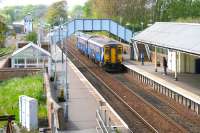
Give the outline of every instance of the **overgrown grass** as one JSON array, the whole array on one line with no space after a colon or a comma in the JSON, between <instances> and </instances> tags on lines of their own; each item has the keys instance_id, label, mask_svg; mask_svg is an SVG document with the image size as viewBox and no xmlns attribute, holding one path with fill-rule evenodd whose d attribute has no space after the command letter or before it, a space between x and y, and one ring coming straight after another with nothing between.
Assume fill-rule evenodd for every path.
<instances>
[{"instance_id":1,"label":"overgrown grass","mask_svg":"<svg viewBox=\"0 0 200 133\"><path fill-rule=\"evenodd\" d=\"M177 22L190 23L200 23L200 17L195 18L189 17L185 18L180 18L176 20Z\"/></svg>"},{"instance_id":2,"label":"overgrown grass","mask_svg":"<svg viewBox=\"0 0 200 133\"><path fill-rule=\"evenodd\" d=\"M38 101L38 110L39 108L38 116L40 119L45 118L47 117L46 104L45 98L43 96L43 76L39 74L37 75L32 76L28 76L21 78L12 78L12 79L0 82L0 115L11 115L11 114L16 116L16 121L18 124L19 120L19 102L18 104L19 99L18 99L20 95L26 95L37 99ZM6 123L4 122L5 123L0 123L0 127L1 127Z\"/></svg>"},{"instance_id":3,"label":"overgrown grass","mask_svg":"<svg viewBox=\"0 0 200 133\"><path fill-rule=\"evenodd\" d=\"M0 57L7 55L13 52L14 48L15 47L6 47L4 48L0 48Z\"/></svg>"}]
</instances>

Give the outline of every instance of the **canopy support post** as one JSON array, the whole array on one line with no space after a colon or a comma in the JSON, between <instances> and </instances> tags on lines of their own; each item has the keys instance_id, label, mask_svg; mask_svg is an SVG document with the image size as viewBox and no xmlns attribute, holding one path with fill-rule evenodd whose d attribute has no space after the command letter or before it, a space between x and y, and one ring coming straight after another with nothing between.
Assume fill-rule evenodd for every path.
<instances>
[{"instance_id":1,"label":"canopy support post","mask_svg":"<svg viewBox=\"0 0 200 133\"><path fill-rule=\"evenodd\" d=\"M157 72L157 46L155 46L155 72Z\"/></svg>"},{"instance_id":2,"label":"canopy support post","mask_svg":"<svg viewBox=\"0 0 200 133\"><path fill-rule=\"evenodd\" d=\"M177 50L175 53L175 63L176 61L175 70L175 78L174 76L176 82L178 80L177 71L177 64L178 66L177 61Z\"/></svg>"}]
</instances>

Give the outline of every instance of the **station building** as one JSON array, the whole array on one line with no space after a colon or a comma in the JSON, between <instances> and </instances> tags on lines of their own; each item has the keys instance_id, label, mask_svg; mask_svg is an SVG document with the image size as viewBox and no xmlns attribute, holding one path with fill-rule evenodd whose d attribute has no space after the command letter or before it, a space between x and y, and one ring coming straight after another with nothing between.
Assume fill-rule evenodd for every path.
<instances>
[{"instance_id":1,"label":"station building","mask_svg":"<svg viewBox=\"0 0 200 133\"><path fill-rule=\"evenodd\" d=\"M51 57L50 53L37 45L31 42L30 43L26 45L21 48L20 48L13 53L11 57L11 67L14 68L41 68L48 67L49 71L51 67Z\"/></svg>"},{"instance_id":2,"label":"station building","mask_svg":"<svg viewBox=\"0 0 200 133\"><path fill-rule=\"evenodd\" d=\"M135 42L133 43L135 54L135 59L140 60L140 55L142 51L145 51L145 60L148 61L152 61L155 65L155 71L157 68L157 66L162 65L163 59L164 56L167 60L168 64L168 69L172 71L172 72L183 73L187 73L200 74L200 37L199 39L200 33L200 24L182 23L162 22L158 22L153 25L137 35L135 37L133 40Z\"/></svg>"},{"instance_id":3,"label":"station building","mask_svg":"<svg viewBox=\"0 0 200 133\"><path fill-rule=\"evenodd\" d=\"M128 72L139 80L139 81L152 87L154 91L158 92L164 95L169 97L179 103L194 111L198 114L200 114L200 77L200 37L200 24L186 23L162 22L157 22L143 31L138 34L132 39L134 52L134 59L139 61L132 61L128 60L123 63L128 69ZM168 71L168 75L163 75L163 57L165 57L167 61ZM144 53L145 64L143 65L139 62L141 53Z\"/></svg>"}]
</instances>

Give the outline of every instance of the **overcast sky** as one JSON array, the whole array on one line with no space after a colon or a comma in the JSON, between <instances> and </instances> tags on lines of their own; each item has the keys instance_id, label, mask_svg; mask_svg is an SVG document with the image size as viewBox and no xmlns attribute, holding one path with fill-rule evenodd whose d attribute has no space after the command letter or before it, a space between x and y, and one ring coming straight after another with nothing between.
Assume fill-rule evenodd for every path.
<instances>
[{"instance_id":1,"label":"overcast sky","mask_svg":"<svg viewBox=\"0 0 200 133\"><path fill-rule=\"evenodd\" d=\"M0 0L1 2L0 4L0 8L7 6L23 5L27 5L30 4L35 5L40 4L49 5L57 1L60 1L58 0ZM69 9L71 9L76 5L82 5L88 0L67 0Z\"/></svg>"}]
</instances>

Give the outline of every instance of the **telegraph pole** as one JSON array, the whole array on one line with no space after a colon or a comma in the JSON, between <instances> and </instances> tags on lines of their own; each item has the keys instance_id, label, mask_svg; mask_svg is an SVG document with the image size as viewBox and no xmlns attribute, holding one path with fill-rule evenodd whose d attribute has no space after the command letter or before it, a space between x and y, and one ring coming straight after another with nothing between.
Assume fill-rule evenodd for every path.
<instances>
[{"instance_id":1,"label":"telegraph pole","mask_svg":"<svg viewBox=\"0 0 200 133\"><path fill-rule=\"evenodd\" d=\"M68 101L69 97L68 90L67 73L67 57L66 50L64 46L64 29L65 29L62 24L63 18L60 18L60 20L61 24L60 22L61 27L60 25L61 31L61 41L60 39L61 43L62 57L62 76L63 82L62 80L63 85L64 97L65 101L63 107L64 105L64 117L65 121L68 121Z\"/></svg>"}]
</instances>

